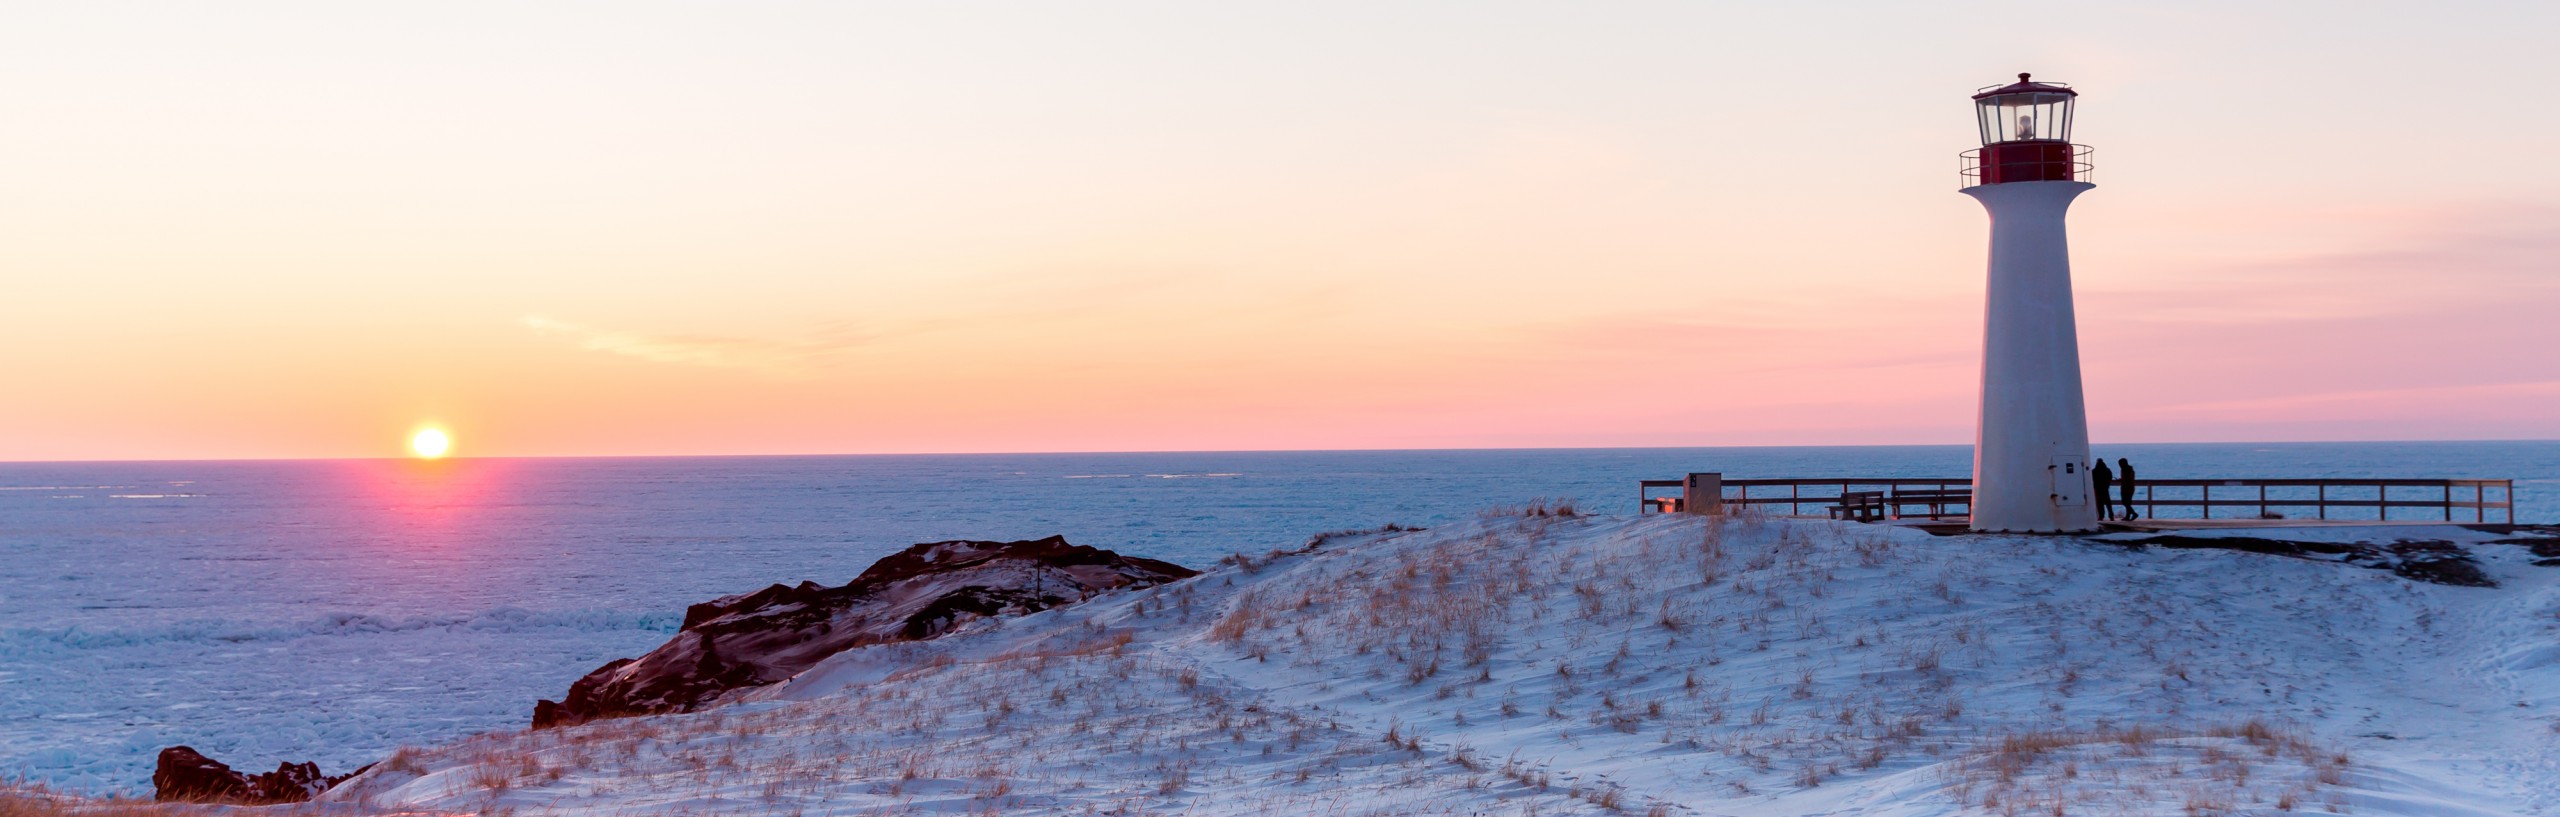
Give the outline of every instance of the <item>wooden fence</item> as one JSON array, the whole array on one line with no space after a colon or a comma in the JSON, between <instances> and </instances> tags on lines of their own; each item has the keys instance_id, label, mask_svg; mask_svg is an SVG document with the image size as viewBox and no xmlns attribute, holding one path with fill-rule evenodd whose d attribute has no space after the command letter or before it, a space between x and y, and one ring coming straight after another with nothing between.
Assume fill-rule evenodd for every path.
<instances>
[{"instance_id":1,"label":"wooden fence","mask_svg":"<svg viewBox=\"0 0 2560 817\"><path fill-rule=\"evenodd\" d=\"M2135 480L2132 504L2143 518L2202 519L2293 519L2513 523L2514 494L2512 480L2498 479L2143 479ZM1900 494L1923 496L1970 488L1969 478L1780 478L1776 479L1721 479L1723 504L1770 509L1785 505L1787 515L1823 515L1851 492L1883 492L1891 505ZM1639 487L1640 511L1681 510L1679 497L1656 497L1652 489L1684 487L1682 480L1642 480ZM2116 493L2106 498L2118 510L2129 503ZM1936 507L1929 517L1967 516Z\"/></svg>"},{"instance_id":2,"label":"wooden fence","mask_svg":"<svg viewBox=\"0 0 2560 817\"><path fill-rule=\"evenodd\" d=\"M2513 480L2463 479L2254 479L2232 480L2179 479L2136 479L2132 501L2110 496L2118 508L2131 504L2146 518L2158 518L2165 507L2173 518L2225 518L2264 519L2296 518L2398 521L2460 521L2513 524ZM2216 509L2244 511L2216 515Z\"/></svg>"}]
</instances>

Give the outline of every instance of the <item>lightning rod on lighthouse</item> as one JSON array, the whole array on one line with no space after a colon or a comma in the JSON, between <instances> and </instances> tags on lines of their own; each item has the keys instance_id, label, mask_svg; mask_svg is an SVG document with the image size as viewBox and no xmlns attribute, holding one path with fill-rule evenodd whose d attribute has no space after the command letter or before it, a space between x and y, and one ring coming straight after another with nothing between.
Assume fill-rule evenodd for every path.
<instances>
[{"instance_id":1,"label":"lightning rod on lighthouse","mask_svg":"<svg viewBox=\"0 0 2560 817\"><path fill-rule=\"evenodd\" d=\"M1979 412L1973 471L1970 529L1988 532L2078 532L2098 529L2088 470L2090 455L2065 228L2065 212L2076 196L2090 189L2088 148L2069 141L2077 93L2064 84L2035 82L2024 72L2014 84L1983 89L1973 96L1982 147L1965 153L1963 193L1982 203L1991 218Z\"/></svg>"}]
</instances>

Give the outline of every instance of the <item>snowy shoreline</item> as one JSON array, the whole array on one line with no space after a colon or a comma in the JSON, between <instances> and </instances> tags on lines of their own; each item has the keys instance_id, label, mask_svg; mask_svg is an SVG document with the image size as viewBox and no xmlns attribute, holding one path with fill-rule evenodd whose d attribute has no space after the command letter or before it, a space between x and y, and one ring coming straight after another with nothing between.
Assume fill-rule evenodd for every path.
<instances>
[{"instance_id":1,"label":"snowy shoreline","mask_svg":"<svg viewBox=\"0 0 2560 817\"><path fill-rule=\"evenodd\" d=\"M1306 552L1242 557L1194 579L971 627L939 640L856 649L704 712L620 719L404 750L322 799L360 809L511 810L518 814L738 813L1344 813L1952 814L1969 812L2222 813L2543 814L2560 805L2560 761L2549 739L2560 694L2560 645L2552 638L2560 575L2523 546L2482 544L2471 549L2496 588L2440 586L2346 565L2236 551L2141 548L2063 538L1951 537L1825 521L1490 516L1429 531L1342 536Z\"/></svg>"},{"instance_id":2,"label":"snowy shoreline","mask_svg":"<svg viewBox=\"0 0 2560 817\"><path fill-rule=\"evenodd\" d=\"M47 490L0 491L0 550L0 723L0 774L72 792L148 794L154 752L181 743L242 765L310 760L340 771L382 758L404 743L436 744L522 724L528 702L552 695L608 659L642 654L674 633L685 605L778 582L840 584L880 558L919 541L1065 535L1074 541L1200 567L1228 553L1297 547L1313 531L1394 521L1434 526L1472 521L1479 506L1572 496L1605 513L1629 511L1634 478L1701 469L1753 474L1853 472L1910 477L1963 472L1964 446L803 458L463 462L444 482L420 481L382 462L8 463L0 477L9 486L130 485L204 495L187 499L53 500ZM2235 473L2319 476L2432 473L2518 476L2521 519L2560 520L2560 443L2492 444L2257 444L2114 446L2156 475ZM1064 479L1071 475L1243 473L1220 479Z\"/></svg>"}]
</instances>

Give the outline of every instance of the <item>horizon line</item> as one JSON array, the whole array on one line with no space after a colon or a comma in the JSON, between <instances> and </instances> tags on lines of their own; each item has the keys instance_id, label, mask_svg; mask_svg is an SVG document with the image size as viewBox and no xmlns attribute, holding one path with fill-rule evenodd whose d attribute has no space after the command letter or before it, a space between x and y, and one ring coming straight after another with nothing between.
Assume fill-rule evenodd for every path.
<instances>
[{"instance_id":1,"label":"horizon line","mask_svg":"<svg viewBox=\"0 0 2560 817\"><path fill-rule=\"evenodd\" d=\"M121 458L91 459L0 459L0 466L61 464L252 463L295 462L429 462L521 460L612 460L948 457L1199 454L1290 454L1577 451L1651 451L1717 449L1917 448L1922 447L1971 448L1973 443L1871 443L1867 444L1736 444L1722 445L1439 447L1383 448L1284 448L970 451L910 452L811 452L789 453L510 455L440 457L433 460L407 456L338 457ZM2091 442L2093 448L2104 445L2164 446L2205 445L2382 445L2442 443L2560 443L2560 438L2447 438L2437 439L2345 440L2207 440Z\"/></svg>"}]
</instances>

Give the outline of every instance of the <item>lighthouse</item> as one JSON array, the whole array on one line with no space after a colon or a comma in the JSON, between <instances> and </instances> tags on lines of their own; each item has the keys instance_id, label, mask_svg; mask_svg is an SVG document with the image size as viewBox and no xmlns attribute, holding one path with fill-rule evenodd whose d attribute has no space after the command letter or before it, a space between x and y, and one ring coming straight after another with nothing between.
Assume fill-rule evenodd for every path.
<instances>
[{"instance_id":1,"label":"lighthouse","mask_svg":"<svg viewBox=\"0 0 2560 817\"><path fill-rule=\"evenodd\" d=\"M2078 532L2098 529L2088 470L2090 456L2064 217L2074 198L2090 189L2088 148L2070 142L2076 92L2064 84L2036 82L2023 72L2016 83L1982 89L1973 96L1982 147L1965 153L1962 192L1983 204L1991 220L1978 423L1974 455L1970 529L1985 532Z\"/></svg>"}]
</instances>

